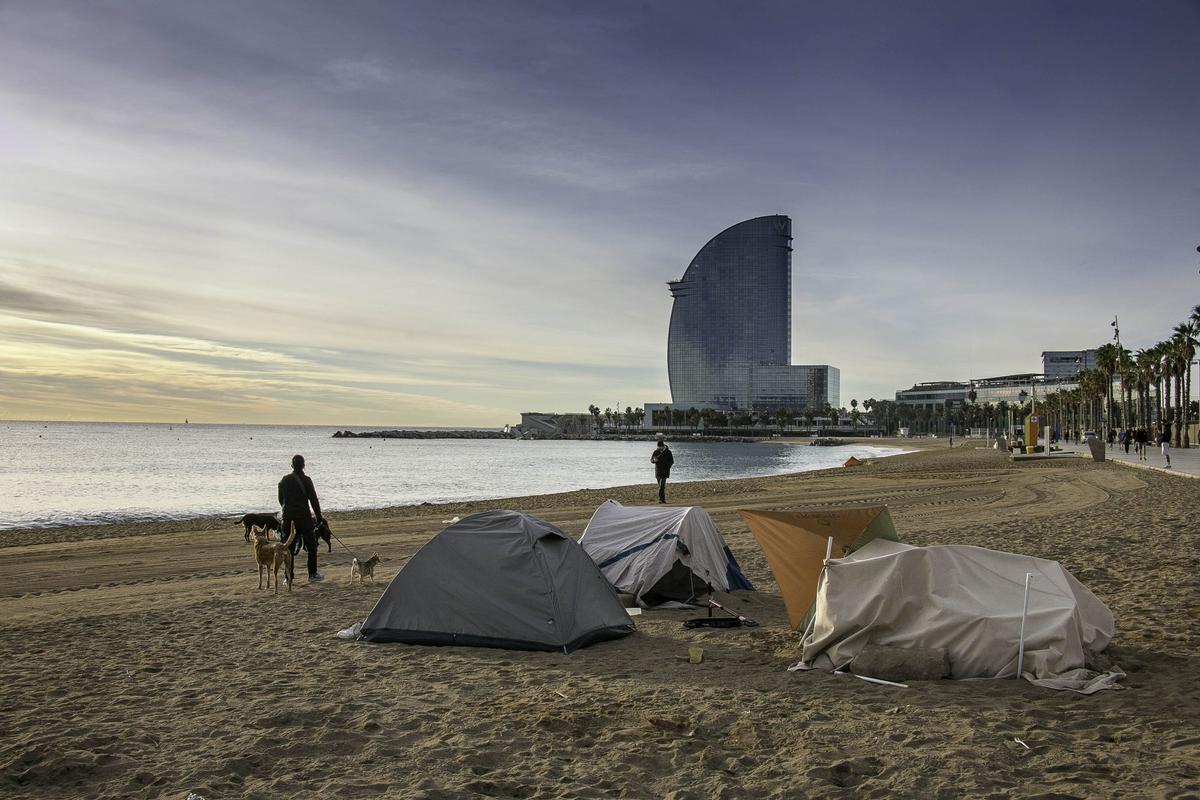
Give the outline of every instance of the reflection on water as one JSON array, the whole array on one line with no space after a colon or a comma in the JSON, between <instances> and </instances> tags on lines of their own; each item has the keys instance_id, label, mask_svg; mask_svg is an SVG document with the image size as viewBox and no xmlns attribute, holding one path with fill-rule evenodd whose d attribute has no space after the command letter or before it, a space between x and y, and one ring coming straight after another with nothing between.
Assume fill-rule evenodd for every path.
<instances>
[{"instance_id":1,"label":"reflection on water","mask_svg":"<svg viewBox=\"0 0 1200 800\"><path fill-rule=\"evenodd\" d=\"M330 511L517 496L653 482L652 442L332 439L333 427L0 422L0 528L179 518L277 510L276 488L294 453L304 454L324 507ZM903 452L897 449L859 445L830 448L771 443L712 443L684 441L670 444L676 455L672 481L762 476L839 466L848 456L875 457Z\"/></svg>"}]
</instances>

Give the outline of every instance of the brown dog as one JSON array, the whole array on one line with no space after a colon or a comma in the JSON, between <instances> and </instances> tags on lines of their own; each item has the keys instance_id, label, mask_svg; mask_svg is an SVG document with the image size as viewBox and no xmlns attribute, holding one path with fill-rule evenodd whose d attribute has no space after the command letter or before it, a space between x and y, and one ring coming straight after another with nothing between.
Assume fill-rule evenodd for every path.
<instances>
[{"instance_id":1,"label":"brown dog","mask_svg":"<svg viewBox=\"0 0 1200 800\"><path fill-rule=\"evenodd\" d=\"M271 578L273 573L275 580L275 594L278 594L278 574L280 566L285 566L285 579L290 593L294 579L294 559L290 547L296 536L296 530L294 529L286 542L272 542L268 541L266 534L255 534L253 547L255 557L259 570L259 589L263 589L263 576L265 571L268 589L271 585Z\"/></svg>"},{"instance_id":2,"label":"brown dog","mask_svg":"<svg viewBox=\"0 0 1200 800\"><path fill-rule=\"evenodd\" d=\"M360 584L368 577L373 581L373 572L375 567L381 562L381 558L377 553L373 553L367 560L361 561L356 557L352 559L350 575L350 584L352 585L357 574Z\"/></svg>"}]
</instances>

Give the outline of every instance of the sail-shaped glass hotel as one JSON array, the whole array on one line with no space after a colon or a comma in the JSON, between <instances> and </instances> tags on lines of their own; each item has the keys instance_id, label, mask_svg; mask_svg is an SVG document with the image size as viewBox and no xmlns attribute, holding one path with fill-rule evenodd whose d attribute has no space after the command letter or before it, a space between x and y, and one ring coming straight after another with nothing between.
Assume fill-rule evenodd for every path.
<instances>
[{"instance_id":1,"label":"sail-shaped glass hotel","mask_svg":"<svg viewBox=\"0 0 1200 800\"><path fill-rule=\"evenodd\" d=\"M681 279L668 283L673 300L668 343L668 371L673 407L763 410L822 408L826 402L837 408L840 404L840 373L829 365L790 365L791 219L784 215L757 217L734 225L714 237L696 254Z\"/></svg>"}]
</instances>

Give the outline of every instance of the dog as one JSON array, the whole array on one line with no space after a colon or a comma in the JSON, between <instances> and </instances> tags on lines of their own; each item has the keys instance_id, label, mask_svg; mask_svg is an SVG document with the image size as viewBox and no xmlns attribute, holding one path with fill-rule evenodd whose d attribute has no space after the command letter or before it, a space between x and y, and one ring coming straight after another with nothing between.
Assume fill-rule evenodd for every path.
<instances>
[{"instance_id":1,"label":"dog","mask_svg":"<svg viewBox=\"0 0 1200 800\"><path fill-rule=\"evenodd\" d=\"M332 532L327 519L322 518L314 529L314 534L322 540L326 542L328 548L328 552L332 552L331 540Z\"/></svg>"},{"instance_id":2,"label":"dog","mask_svg":"<svg viewBox=\"0 0 1200 800\"><path fill-rule=\"evenodd\" d=\"M275 594L278 594L279 567L283 566L288 589L290 593L295 578L294 569L294 557L289 547L297 535L294 529L286 542L272 542L268 540L265 532L261 534L255 533L253 548L255 557L259 572L259 589L263 589L263 575L266 574L267 588L271 587L272 573L275 579Z\"/></svg>"},{"instance_id":3,"label":"dog","mask_svg":"<svg viewBox=\"0 0 1200 800\"><path fill-rule=\"evenodd\" d=\"M381 558L377 553L373 553L367 560L361 561L356 557L352 559L350 574L350 584L352 585L356 575L357 575L361 584L368 576L373 582L373 572L375 567L381 562Z\"/></svg>"},{"instance_id":4,"label":"dog","mask_svg":"<svg viewBox=\"0 0 1200 800\"><path fill-rule=\"evenodd\" d=\"M245 541L249 542L252 531L256 529L261 529L262 533L266 534L273 530L278 533L280 530L280 522L274 514L262 513L249 513L244 515L241 519L234 523L236 525L240 524L244 526L245 530Z\"/></svg>"}]
</instances>

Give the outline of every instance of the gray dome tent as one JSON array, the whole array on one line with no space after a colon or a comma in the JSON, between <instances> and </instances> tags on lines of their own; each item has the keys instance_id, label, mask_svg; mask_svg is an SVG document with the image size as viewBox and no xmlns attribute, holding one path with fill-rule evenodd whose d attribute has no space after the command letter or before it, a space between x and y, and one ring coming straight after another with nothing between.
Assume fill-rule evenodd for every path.
<instances>
[{"instance_id":1,"label":"gray dome tent","mask_svg":"<svg viewBox=\"0 0 1200 800\"><path fill-rule=\"evenodd\" d=\"M568 652L595 642L625 636L635 629L617 594L582 548L553 525L530 515L511 511L491 511L473 515L449 526L420 549L390 583L362 625L361 637L367 641L476 646Z\"/></svg>"}]
</instances>

